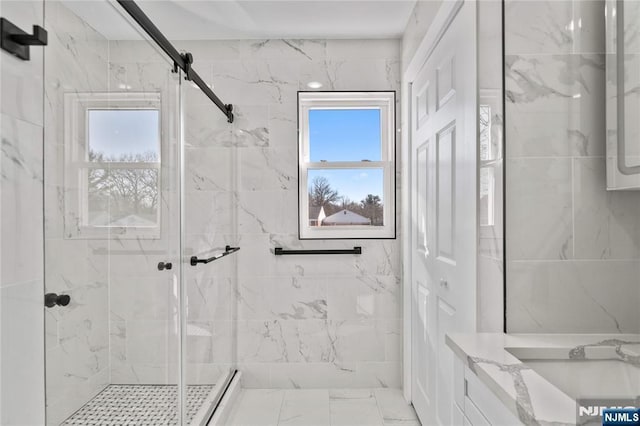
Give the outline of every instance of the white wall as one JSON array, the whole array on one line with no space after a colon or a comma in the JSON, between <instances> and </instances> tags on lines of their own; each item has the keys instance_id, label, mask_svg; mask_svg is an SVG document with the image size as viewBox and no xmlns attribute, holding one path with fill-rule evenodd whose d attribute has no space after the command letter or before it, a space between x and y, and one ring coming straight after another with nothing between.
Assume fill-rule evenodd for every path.
<instances>
[{"instance_id":1,"label":"white wall","mask_svg":"<svg viewBox=\"0 0 640 426\"><path fill-rule=\"evenodd\" d=\"M42 170L43 152L43 48L31 47L31 61L22 61L0 50L0 95L1 103L0 132L2 140L0 159L0 232L2 236L0 252L0 425L44 425L44 387L43 250L43 207L42 194L43 174ZM1 15L28 32L33 24L43 25L43 1L1 1L0 8Z\"/></svg>"}]
</instances>

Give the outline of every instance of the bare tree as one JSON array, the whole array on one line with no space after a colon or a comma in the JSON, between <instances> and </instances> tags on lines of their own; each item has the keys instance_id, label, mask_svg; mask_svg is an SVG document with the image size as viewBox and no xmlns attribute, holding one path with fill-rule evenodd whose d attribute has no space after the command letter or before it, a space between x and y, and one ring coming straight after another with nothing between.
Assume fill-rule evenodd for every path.
<instances>
[{"instance_id":1,"label":"bare tree","mask_svg":"<svg viewBox=\"0 0 640 426\"><path fill-rule=\"evenodd\" d=\"M159 191L158 184L159 170L155 168L110 168L106 166L101 169L89 169L88 173L89 183L89 197L90 205L96 210L111 211L111 220L130 214L153 217L157 210ZM89 151L89 160L106 164L110 162L149 163L157 162L157 154L153 152L134 154L124 154L119 157L108 157L100 152Z\"/></svg>"},{"instance_id":2,"label":"bare tree","mask_svg":"<svg viewBox=\"0 0 640 426\"><path fill-rule=\"evenodd\" d=\"M310 205L317 206L321 206L325 207L325 210L330 207L330 204L333 204L341 200L337 190L332 188L327 178L321 176L317 176L313 179L309 193L310 201Z\"/></svg>"}]
</instances>

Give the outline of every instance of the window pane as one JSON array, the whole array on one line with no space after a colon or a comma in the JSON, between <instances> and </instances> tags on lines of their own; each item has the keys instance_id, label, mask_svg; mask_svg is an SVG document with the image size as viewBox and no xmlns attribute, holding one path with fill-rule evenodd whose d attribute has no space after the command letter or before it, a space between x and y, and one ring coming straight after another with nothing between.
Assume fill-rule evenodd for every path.
<instances>
[{"instance_id":1,"label":"window pane","mask_svg":"<svg viewBox=\"0 0 640 426\"><path fill-rule=\"evenodd\" d=\"M160 116L158 110L139 110L114 109L110 110L88 110L88 161L151 162L158 162L160 155L160 143L159 124Z\"/></svg>"},{"instance_id":2,"label":"window pane","mask_svg":"<svg viewBox=\"0 0 640 426\"><path fill-rule=\"evenodd\" d=\"M482 167L480 170L480 226L494 226L494 207L495 199L494 201L495 187L495 178L494 174L495 170L493 167Z\"/></svg>"},{"instance_id":3,"label":"window pane","mask_svg":"<svg viewBox=\"0 0 640 426\"><path fill-rule=\"evenodd\" d=\"M87 171L88 185L88 226L137 227L158 227L158 169L91 169Z\"/></svg>"},{"instance_id":4,"label":"window pane","mask_svg":"<svg viewBox=\"0 0 640 426\"><path fill-rule=\"evenodd\" d=\"M380 109L310 109L309 114L309 146L311 162L328 161L359 161L363 160L376 161L381 161L381 144Z\"/></svg>"},{"instance_id":5,"label":"window pane","mask_svg":"<svg viewBox=\"0 0 640 426\"><path fill-rule=\"evenodd\" d=\"M342 226L347 225L384 226L383 207L384 200L383 169L308 169L309 217L309 226Z\"/></svg>"}]
</instances>

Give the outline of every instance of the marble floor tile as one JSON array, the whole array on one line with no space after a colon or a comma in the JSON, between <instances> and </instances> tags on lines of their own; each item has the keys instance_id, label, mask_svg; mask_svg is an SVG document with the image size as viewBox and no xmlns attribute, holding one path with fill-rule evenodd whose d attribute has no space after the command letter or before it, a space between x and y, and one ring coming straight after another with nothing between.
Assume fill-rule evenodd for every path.
<instances>
[{"instance_id":1,"label":"marble floor tile","mask_svg":"<svg viewBox=\"0 0 640 426\"><path fill-rule=\"evenodd\" d=\"M329 424L329 395L328 390L306 389L308 390L287 390L285 394L280 415L279 425L296 426L323 426Z\"/></svg>"},{"instance_id":2,"label":"marble floor tile","mask_svg":"<svg viewBox=\"0 0 640 426\"><path fill-rule=\"evenodd\" d=\"M400 424L408 426L419 425L420 424L414 411L411 405L407 404L403 397L402 392L398 389L388 389L375 389L374 391L377 403L384 421L385 426L393 424Z\"/></svg>"},{"instance_id":3,"label":"marble floor tile","mask_svg":"<svg viewBox=\"0 0 640 426\"><path fill-rule=\"evenodd\" d=\"M292 425L303 426L421 426L412 407L405 402L400 389L295 389L291 390L271 389L244 389L234 404L226 422L226 426L288 426Z\"/></svg>"},{"instance_id":4,"label":"marble floor tile","mask_svg":"<svg viewBox=\"0 0 640 426\"><path fill-rule=\"evenodd\" d=\"M378 408L375 397L371 396L370 398L362 399L352 399L330 400L330 416L331 426L383 426L383 420Z\"/></svg>"},{"instance_id":5,"label":"marble floor tile","mask_svg":"<svg viewBox=\"0 0 640 426\"><path fill-rule=\"evenodd\" d=\"M229 426L277 426L279 418L285 391L277 389L244 389L235 402L230 413L226 423Z\"/></svg>"}]
</instances>

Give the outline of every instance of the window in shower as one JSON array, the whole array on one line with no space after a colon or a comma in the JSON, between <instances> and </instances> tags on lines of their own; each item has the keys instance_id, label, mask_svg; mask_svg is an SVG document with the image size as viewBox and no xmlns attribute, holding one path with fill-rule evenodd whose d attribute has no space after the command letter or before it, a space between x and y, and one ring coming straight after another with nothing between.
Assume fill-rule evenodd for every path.
<instances>
[{"instance_id":1,"label":"window in shower","mask_svg":"<svg viewBox=\"0 0 640 426\"><path fill-rule=\"evenodd\" d=\"M301 239L393 238L395 233L395 92L299 92L299 231Z\"/></svg>"},{"instance_id":2,"label":"window in shower","mask_svg":"<svg viewBox=\"0 0 640 426\"><path fill-rule=\"evenodd\" d=\"M67 237L96 237L111 235L127 238L159 238L160 232L161 171L162 124L159 93L91 93L87 94L67 94L65 101L65 154L67 165L65 169L65 229Z\"/></svg>"}]
</instances>

